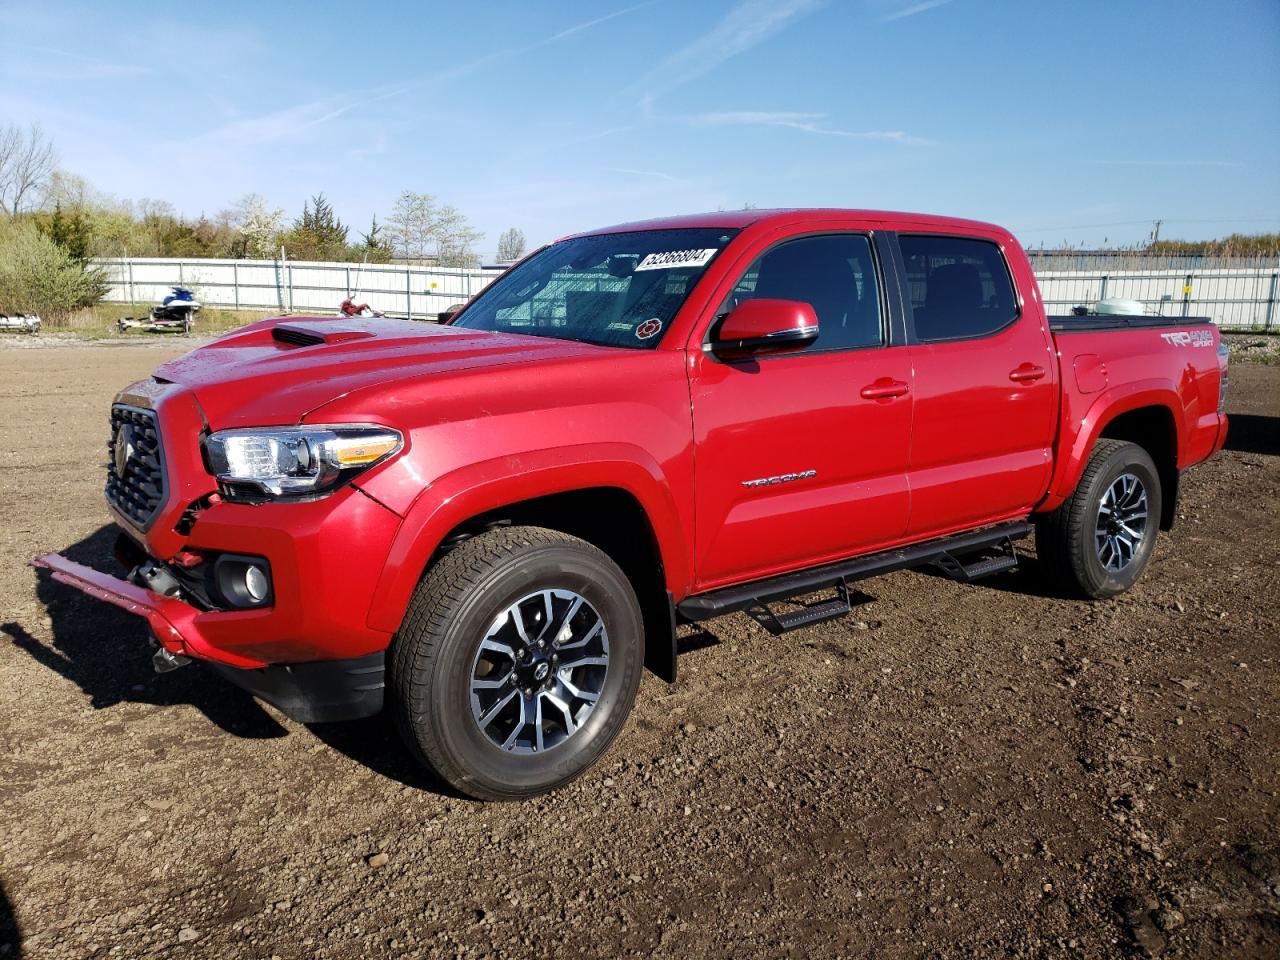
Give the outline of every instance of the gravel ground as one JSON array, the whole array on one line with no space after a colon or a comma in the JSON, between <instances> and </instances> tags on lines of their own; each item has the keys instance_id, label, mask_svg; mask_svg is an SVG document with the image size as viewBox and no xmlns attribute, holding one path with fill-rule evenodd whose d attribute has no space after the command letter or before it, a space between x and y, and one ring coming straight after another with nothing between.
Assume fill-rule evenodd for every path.
<instances>
[{"instance_id":1,"label":"gravel ground","mask_svg":"<svg viewBox=\"0 0 1280 960\"><path fill-rule=\"evenodd\" d=\"M58 549L105 566L111 542L100 497L106 410L114 390L183 349L173 341L161 345L0 350L0 893L0 957L404 957L653 956L1274 957L1280 954L1280 666L1280 366L1237 364L1231 372L1231 448L1187 476L1178 529L1161 538L1151 570L1130 595L1093 605L1052 597L1030 557L1020 571L968 586L920 573L900 573L863 585L874 599L848 618L773 639L743 615L712 621L706 634L685 630L680 684L672 688L646 676L632 721L598 768L560 793L525 804L485 805L456 797L413 767L383 720L309 728L289 721L194 667L159 677L151 671L138 620L41 579L25 563L37 550Z\"/></svg>"},{"instance_id":2,"label":"gravel ground","mask_svg":"<svg viewBox=\"0 0 1280 960\"><path fill-rule=\"evenodd\" d=\"M1223 338L1228 346L1232 363L1241 362L1275 364L1280 362L1280 334L1225 334Z\"/></svg>"}]
</instances>

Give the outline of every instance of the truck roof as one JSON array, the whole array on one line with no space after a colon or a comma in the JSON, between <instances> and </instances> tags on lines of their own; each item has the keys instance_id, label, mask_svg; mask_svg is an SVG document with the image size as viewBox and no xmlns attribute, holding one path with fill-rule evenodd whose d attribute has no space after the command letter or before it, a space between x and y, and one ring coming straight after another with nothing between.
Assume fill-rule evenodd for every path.
<instances>
[{"instance_id":1,"label":"truck roof","mask_svg":"<svg viewBox=\"0 0 1280 960\"><path fill-rule=\"evenodd\" d=\"M661 229L720 228L741 229L751 225L798 224L828 220L833 218L883 221L889 224L895 223L926 224L942 228L950 228L1005 231L996 225L980 221L954 217L906 212L843 208L779 208L708 212L631 222L579 232L564 238Z\"/></svg>"}]
</instances>

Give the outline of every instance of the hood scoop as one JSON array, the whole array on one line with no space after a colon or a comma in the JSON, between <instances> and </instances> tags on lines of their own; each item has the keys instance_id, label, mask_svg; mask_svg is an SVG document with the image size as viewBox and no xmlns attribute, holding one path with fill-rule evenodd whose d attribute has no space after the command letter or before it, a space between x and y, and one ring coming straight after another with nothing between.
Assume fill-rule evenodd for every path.
<instances>
[{"instance_id":1,"label":"hood scoop","mask_svg":"<svg viewBox=\"0 0 1280 960\"><path fill-rule=\"evenodd\" d=\"M276 342L293 346L309 346L325 344L329 345L369 338L376 335L371 331L358 329L340 330L328 330L286 323L277 325L272 328L272 337Z\"/></svg>"}]
</instances>

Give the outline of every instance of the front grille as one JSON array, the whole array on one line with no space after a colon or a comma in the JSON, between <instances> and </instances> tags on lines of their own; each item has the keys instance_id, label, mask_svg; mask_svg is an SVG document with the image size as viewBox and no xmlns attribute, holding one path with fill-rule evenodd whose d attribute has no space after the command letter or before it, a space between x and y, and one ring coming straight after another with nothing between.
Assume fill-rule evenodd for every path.
<instances>
[{"instance_id":1,"label":"front grille","mask_svg":"<svg viewBox=\"0 0 1280 960\"><path fill-rule=\"evenodd\" d=\"M136 526L144 529L151 523L165 499L165 479L158 423L154 411L118 404L111 408L111 437L108 447L108 475L105 493L108 502Z\"/></svg>"}]
</instances>

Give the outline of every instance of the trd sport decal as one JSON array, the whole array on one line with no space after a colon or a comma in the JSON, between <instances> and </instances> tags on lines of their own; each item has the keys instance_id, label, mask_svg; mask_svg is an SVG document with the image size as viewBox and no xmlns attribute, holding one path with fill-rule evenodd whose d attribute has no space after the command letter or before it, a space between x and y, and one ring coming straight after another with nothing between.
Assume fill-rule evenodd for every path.
<instances>
[{"instance_id":1,"label":"trd sport decal","mask_svg":"<svg viewBox=\"0 0 1280 960\"><path fill-rule=\"evenodd\" d=\"M1193 330L1168 333L1162 333L1161 336L1165 341L1174 346L1207 347L1213 347L1213 337L1211 332L1207 330Z\"/></svg>"}]
</instances>

